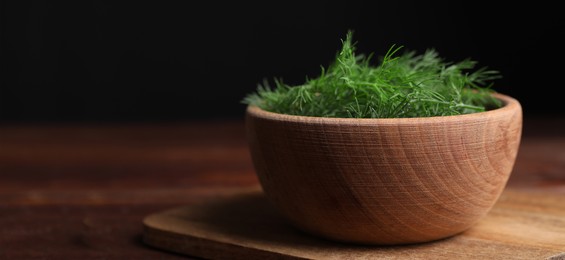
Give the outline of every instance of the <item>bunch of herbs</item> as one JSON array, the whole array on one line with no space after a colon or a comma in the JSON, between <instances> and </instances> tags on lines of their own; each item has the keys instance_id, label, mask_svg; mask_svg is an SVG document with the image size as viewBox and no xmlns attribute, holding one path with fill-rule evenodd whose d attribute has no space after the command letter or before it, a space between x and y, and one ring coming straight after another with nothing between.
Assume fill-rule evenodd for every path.
<instances>
[{"instance_id":1,"label":"bunch of herbs","mask_svg":"<svg viewBox=\"0 0 565 260\"><path fill-rule=\"evenodd\" d=\"M322 117L351 118L401 118L458 115L479 112L499 107L502 103L491 95L493 93L491 81L500 77L500 72L483 68L474 71L477 62L469 59L454 63L444 61L435 50L430 49L418 56L413 50L399 54L402 47L392 46L376 65L371 65L373 55L356 54L351 31L349 31L334 62L326 68L322 67L319 77L307 80L304 84L296 86L287 85L280 80L275 80L275 88L270 87L268 83L259 85L257 91L246 96L242 103L259 107L264 110L283 114Z\"/></svg>"}]
</instances>

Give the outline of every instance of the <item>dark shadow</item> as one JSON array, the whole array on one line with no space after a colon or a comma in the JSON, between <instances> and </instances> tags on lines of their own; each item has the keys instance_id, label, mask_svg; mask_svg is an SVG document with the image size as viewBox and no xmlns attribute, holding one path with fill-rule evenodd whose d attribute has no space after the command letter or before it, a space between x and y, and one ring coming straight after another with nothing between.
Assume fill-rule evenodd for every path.
<instances>
[{"instance_id":1,"label":"dark shadow","mask_svg":"<svg viewBox=\"0 0 565 260\"><path fill-rule=\"evenodd\" d=\"M295 249L300 249L331 248L334 250L354 251L360 253L366 250L371 251L377 250L382 253L410 249L420 249L451 239L449 238L431 243L426 243L396 246L379 246L350 244L332 241L317 237L306 233L296 228L284 219L274 208L263 194L259 192L245 194L207 204L203 204L198 208L194 210L187 216L183 216L187 221L196 223L199 225L205 225L206 229L229 236L231 238L238 238L247 241L257 242L262 244L266 243Z\"/></svg>"},{"instance_id":2,"label":"dark shadow","mask_svg":"<svg viewBox=\"0 0 565 260\"><path fill-rule=\"evenodd\" d=\"M157 257L156 255L152 255L152 253L157 252L164 254L166 254L168 260L169 259L187 259L187 255L168 250L163 249L158 247L155 247L143 242L143 235L140 234L135 236L130 240L131 243L137 247L145 248L146 249L151 251L145 252L146 255L147 253L147 259L156 259ZM194 256L190 256L189 260L190 259L196 259L194 260L205 259L198 257ZM161 256L158 257L161 259Z\"/></svg>"}]
</instances>

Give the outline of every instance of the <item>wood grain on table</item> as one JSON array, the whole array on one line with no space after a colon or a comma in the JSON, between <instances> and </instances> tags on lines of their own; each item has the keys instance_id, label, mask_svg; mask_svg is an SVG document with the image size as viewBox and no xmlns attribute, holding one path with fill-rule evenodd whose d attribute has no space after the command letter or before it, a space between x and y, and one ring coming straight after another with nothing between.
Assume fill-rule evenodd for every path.
<instances>
[{"instance_id":1,"label":"wood grain on table","mask_svg":"<svg viewBox=\"0 0 565 260\"><path fill-rule=\"evenodd\" d=\"M0 259L46 258L50 259L184 259L188 257L148 247L141 242L142 220L147 215L174 207L195 204L237 191L256 188L258 184L248 151L242 121L201 121L184 123L58 124L5 124L0 127ZM565 196L565 119L534 119L524 118L524 133L515 167L507 186L510 191L518 191L538 196Z\"/></svg>"}]
</instances>

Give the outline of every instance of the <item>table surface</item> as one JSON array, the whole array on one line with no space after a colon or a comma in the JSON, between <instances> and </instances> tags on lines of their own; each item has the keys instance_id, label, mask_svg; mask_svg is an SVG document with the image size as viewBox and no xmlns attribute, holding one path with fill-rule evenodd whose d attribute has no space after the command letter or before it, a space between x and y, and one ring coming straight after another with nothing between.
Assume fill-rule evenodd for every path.
<instances>
[{"instance_id":1,"label":"table surface","mask_svg":"<svg viewBox=\"0 0 565 260\"><path fill-rule=\"evenodd\" d=\"M196 204L200 201L259 186L248 151L243 121L228 120L166 123L44 124L0 124L0 259L46 258L51 259L187 259L183 256L149 247L142 243L142 219L149 214L175 207ZM523 136L515 167L506 189L537 193L565 194L565 118L525 118Z\"/></svg>"}]
</instances>

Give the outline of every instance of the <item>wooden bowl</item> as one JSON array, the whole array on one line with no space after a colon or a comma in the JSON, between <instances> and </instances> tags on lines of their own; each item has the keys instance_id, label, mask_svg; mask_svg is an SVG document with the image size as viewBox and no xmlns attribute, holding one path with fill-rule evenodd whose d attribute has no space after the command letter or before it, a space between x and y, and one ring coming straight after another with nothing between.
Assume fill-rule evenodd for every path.
<instances>
[{"instance_id":1,"label":"wooden bowl","mask_svg":"<svg viewBox=\"0 0 565 260\"><path fill-rule=\"evenodd\" d=\"M493 94L505 104L502 108L483 112L463 115L421 118L376 119L329 118L297 116L273 113L250 105L246 112L246 126L252 159L263 190L270 201L291 222L304 231L328 239L351 243L391 245L424 242L449 237L466 230L487 214L499 197L512 171L520 143L522 126L522 110L519 102L513 98L502 94Z\"/></svg>"}]
</instances>

